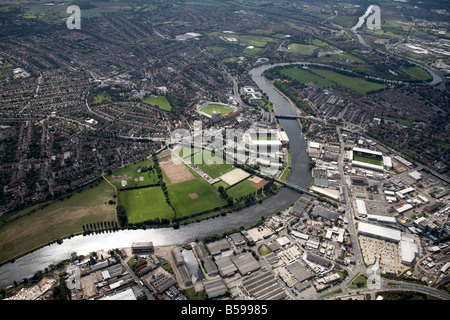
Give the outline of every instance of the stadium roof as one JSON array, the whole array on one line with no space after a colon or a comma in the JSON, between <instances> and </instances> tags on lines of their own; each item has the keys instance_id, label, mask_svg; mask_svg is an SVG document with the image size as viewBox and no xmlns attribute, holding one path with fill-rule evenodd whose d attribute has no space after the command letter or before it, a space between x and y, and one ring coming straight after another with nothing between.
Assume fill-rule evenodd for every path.
<instances>
[{"instance_id":1,"label":"stadium roof","mask_svg":"<svg viewBox=\"0 0 450 320\"><path fill-rule=\"evenodd\" d=\"M382 156L382 153L377 151L367 149L363 148L359 148L355 147L354 146L353 151L373 154Z\"/></svg>"}]
</instances>

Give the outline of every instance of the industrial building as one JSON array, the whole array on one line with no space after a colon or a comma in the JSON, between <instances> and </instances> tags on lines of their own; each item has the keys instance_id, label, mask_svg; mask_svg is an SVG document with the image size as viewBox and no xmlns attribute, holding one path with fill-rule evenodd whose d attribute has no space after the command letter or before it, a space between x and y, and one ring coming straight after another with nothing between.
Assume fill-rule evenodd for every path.
<instances>
[{"instance_id":1,"label":"industrial building","mask_svg":"<svg viewBox=\"0 0 450 320\"><path fill-rule=\"evenodd\" d=\"M220 254L225 251L227 251L231 249L231 246L227 239L223 238L225 239L223 239L210 243L207 244L207 247L213 257Z\"/></svg>"},{"instance_id":2,"label":"industrial building","mask_svg":"<svg viewBox=\"0 0 450 320\"><path fill-rule=\"evenodd\" d=\"M172 286L176 284L178 282L171 277L167 276L163 273L159 273L159 274L155 276L155 278L150 281L150 284L154 287L157 292L163 292L165 291Z\"/></svg>"},{"instance_id":3,"label":"industrial building","mask_svg":"<svg viewBox=\"0 0 450 320\"><path fill-rule=\"evenodd\" d=\"M392 224L396 224L397 222L395 218L396 217L391 217L387 216L379 215L368 214L367 217L369 221L375 221L379 223Z\"/></svg>"},{"instance_id":4,"label":"industrial building","mask_svg":"<svg viewBox=\"0 0 450 320\"><path fill-rule=\"evenodd\" d=\"M331 261L328 260L322 257L309 252L307 252L306 259L307 260L314 263L319 265L325 268L330 269L332 265Z\"/></svg>"},{"instance_id":5,"label":"industrial building","mask_svg":"<svg viewBox=\"0 0 450 320\"><path fill-rule=\"evenodd\" d=\"M364 235L384 240L388 241L399 242L400 242L401 238L401 232L398 230L367 223L361 221L359 222L358 223L358 233Z\"/></svg>"},{"instance_id":6,"label":"industrial building","mask_svg":"<svg viewBox=\"0 0 450 320\"><path fill-rule=\"evenodd\" d=\"M153 242L134 242L131 247L132 251L132 254L152 254L154 253L154 249Z\"/></svg>"},{"instance_id":7,"label":"industrial building","mask_svg":"<svg viewBox=\"0 0 450 320\"><path fill-rule=\"evenodd\" d=\"M245 252L235 256L231 256L231 258L230 258L233 263L237 268L240 274L243 275L250 273L257 270L261 267L260 263L256 260L250 252Z\"/></svg>"},{"instance_id":8,"label":"industrial building","mask_svg":"<svg viewBox=\"0 0 450 320\"><path fill-rule=\"evenodd\" d=\"M365 202L364 200L357 199L356 202L357 212L359 217L367 217L367 211L366 207Z\"/></svg>"},{"instance_id":9,"label":"industrial building","mask_svg":"<svg viewBox=\"0 0 450 320\"><path fill-rule=\"evenodd\" d=\"M228 291L224 281L220 278L212 280L211 280L204 282L204 288L208 296L209 299L214 298L223 295Z\"/></svg>"},{"instance_id":10,"label":"industrial building","mask_svg":"<svg viewBox=\"0 0 450 320\"><path fill-rule=\"evenodd\" d=\"M287 266L286 268L290 273L292 275L296 278L299 283L310 280L314 277L314 274L312 273L304 266L298 261L295 261L295 262Z\"/></svg>"},{"instance_id":11,"label":"industrial building","mask_svg":"<svg viewBox=\"0 0 450 320\"><path fill-rule=\"evenodd\" d=\"M281 287L273 273L268 271L263 272L255 273L249 276L244 277L242 283L243 286L248 295L258 300L281 300L286 298L287 296L284 289Z\"/></svg>"},{"instance_id":12,"label":"industrial building","mask_svg":"<svg viewBox=\"0 0 450 320\"><path fill-rule=\"evenodd\" d=\"M418 253L418 248L416 244L413 239L402 238L400 242L401 258L401 263L405 265L410 266L414 263Z\"/></svg>"},{"instance_id":13,"label":"industrial building","mask_svg":"<svg viewBox=\"0 0 450 320\"><path fill-rule=\"evenodd\" d=\"M137 300L137 299L132 289L131 288L117 293L116 293L106 296L98 300Z\"/></svg>"},{"instance_id":14,"label":"industrial building","mask_svg":"<svg viewBox=\"0 0 450 320\"><path fill-rule=\"evenodd\" d=\"M215 260L215 264L217 265L219 272L219 273L222 277L226 277L231 276L237 271L237 268L235 264L231 261L230 257L226 256L219 258Z\"/></svg>"}]
</instances>

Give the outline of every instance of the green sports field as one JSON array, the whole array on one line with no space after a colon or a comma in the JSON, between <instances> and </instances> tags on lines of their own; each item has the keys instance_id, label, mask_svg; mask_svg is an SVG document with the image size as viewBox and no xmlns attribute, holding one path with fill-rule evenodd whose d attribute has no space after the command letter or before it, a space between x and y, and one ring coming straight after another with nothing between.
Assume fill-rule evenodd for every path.
<instances>
[{"instance_id":1,"label":"green sports field","mask_svg":"<svg viewBox=\"0 0 450 320\"><path fill-rule=\"evenodd\" d=\"M314 45L306 45L293 43L288 46L290 52L305 55L312 55L314 52L318 47Z\"/></svg>"},{"instance_id":2,"label":"green sports field","mask_svg":"<svg viewBox=\"0 0 450 320\"><path fill-rule=\"evenodd\" d=\"M196 163L196 159L194 155L191 159L192 163L193 163L204 172L214 179L234 169L235 168L233 164L229 163L215 155L212 155L211 151L202 150L202 163Z\"/></svg>"},{"instance_id":3,"label":"green sports field","mask_svg":"<svg viewBox=\"0 0 450 320\"><path fill-rule=\"evenodd\" d=\"M170 200L176 211L178 217L186 216L225 205L226 201L222 199L214 187L212 186L197 174L193 172L195 179L167 186L167 188Z\"/></svg>"},{"instance_id":4,"label":"green sports field","mask_svg":"<svg viewBox=\"0 0 450 320\"><path fill-rule=\"evenodd\" d=\"M129 165L123 168L118 169L109 174L104 177L109 181L118 189L124 188L121 183L122 180L126 180L127 182L126 188L133 187L148 185L154 184L159 182L156 171L152 171L138 172L139 167L153 166L153 161L146 159Z\"/></svg>"},{"instance_id":5,"label":"green sports field","mask_svg":"<svg viewBox=\"0 0 450 320\"><path fill-rule=\"evenodd\" d=\"M174 216L174 212L171 207L167 203L163 192L160 187L149 187L147 188L128 190L119 192L119 203L125 206L128 218L128 222L134 223L156 218L165 218L171 220Z\"/></svg>"},{"instance_id":6,"label":"green sports field","mask_svg":"<svg viewBox=\"0 0 450 320\"><path fill-rule=\"evenodd\" d=\"M150 105L155 106L159 108L164 110L169 111L173 108L172 107L169 102L165 96L150 96L143 99L142 102Z\"/></svg>"},{"instance_id":7,"label":"green sports field","mask_svg":"<svg viewBox=\"0 0 450 320\"><path fill-rule=\"evenodd\" d=\"M216 104L209 104L200 109L200 111L211 116L213 112L220 112L222 116L228 115L230 113L234 110L233 108L228 106Z\"/></svg>"},{"instance_id":8,"label":"green sports field","mask_svg":"<svg viewBox=\"0 0 450 320\"><path fill-rule=\"evenodd\" d=\"M296 67L291 67L293 68L286 68L281 70L281 73L301 82L302 83L309 83L316 82L319 87L326 88L333 87L334 85L332 82L322 77L316 75L304 69Z\"/></svg>"},{"instance_id":9,"label":"green sports field","mask_svg":"<svg viewBox=\"0 0 450 320\"><path fill-rule=\"evenodd\" d=\"M368 157L355 156L354 155L353 160L357 161L371 164L381 166L383 165L382 160L367 158Z\"/></svg>"},{"instance_id":10,"label":"green sports field","mask_svg":"<svg viewBox=\"0 0 450 320\"><path fill-rule=\"evenodd\" d=\"M228 189L227 190L227 194L232 197L234 198L238 198L255 192L258 190L256 187L254 187L253 183L247 179L242 181Z\"/></svg>"}]
</instances>

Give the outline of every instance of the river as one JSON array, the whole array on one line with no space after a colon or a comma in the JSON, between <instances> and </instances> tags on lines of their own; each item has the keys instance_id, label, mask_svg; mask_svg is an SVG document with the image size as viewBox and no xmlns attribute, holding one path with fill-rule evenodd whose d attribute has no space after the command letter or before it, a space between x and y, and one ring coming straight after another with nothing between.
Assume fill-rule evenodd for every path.
<instances>
[{"instance_id":1,"label":"river","mask_svg":"<svg viewBox=\"0 0 450 320\"><path fill-rule=\"evenodd\" d=\"M65 240L60 245L56 243L44 247L17 259L14 263L10 263L0 266L0 288L5 288L15 281L19 282L26 278L31 277L37 272L70 257L71 253L75 252L79 255L84 255L97 250L107 250L116 248L131 247L132 242L152 241L155 246L172 245L191 242L214 233L221 234L225 231L242 225L250 226L257 222L262 216L267 217L292 205L299 198L300 194L287 188L281 188L277 194L265 200L261 204L257 204L245 209L214 218L182 226L178 229L168 228L163 228L140 230L122 230L110 233L104 233L85 236L80 235ZM311 180L311 174L308 167L309 158L306 152L306 143L296 120L284 119L280 121L290 140L291 165L292 169L288 181L303 187L309 187ZM277 113L284 114L295 114L290 103L269 84L261 75L263 71L275 65L264 65L250 71L250 75L262 91L266 93L276 107Z\"/></svg>"}]
</instances>

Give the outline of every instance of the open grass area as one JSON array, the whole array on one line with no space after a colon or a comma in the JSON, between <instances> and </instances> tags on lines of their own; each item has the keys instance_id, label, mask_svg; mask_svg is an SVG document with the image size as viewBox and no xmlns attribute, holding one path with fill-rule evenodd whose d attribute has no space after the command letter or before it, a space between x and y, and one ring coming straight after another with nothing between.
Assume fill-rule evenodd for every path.
<instances>
[{"instance_id":1,"label":"open grass area","mask_svg":"<svg viewBox=\"0 0 450 320\"><path fill-rule=\"evenodd\" d=\"M227 190L227 194L233 198L237 198L253 193L257 191L257 187L254 187L253 183L247 179L242 181L228 189Z\"/></svg>"},{"instance_id":2,"label":"open grass area","mask_svg":"<svg viewBox=\"0 0 450 320\"><path fill-rule=\"evenodd\" d=\"M222 199L216 189L212 186L196 173L192 171L195 177L195 179L175 184L171 184L167 185L167 188L170 200L176 211L177 217L188 216L200 212L222 206L226 204L226 200Z\"/></svg>"},{"instance_id":3,"label":"open grass area","mask_svg":"<svg viewBox=\"0 0 450 320\"><path fill-rule=\"evenodd\" d=\"M232 163L228 163L224 160L214 155L210 151L202 150L202 159L201 163L195 163L197 162L194 155L191 159L192 163L193 163L204 172L214 179L234 169L235 168Z\"/></svg>"},{"instance_id":4,"label":"open grass area","mask_svg":"<svg viewBox=\"0 0 450 320\"><path fill-rule=\"evenodd\" d=\"M146 159L129 165L123 168L118 169L109 174L105 175L105 178L113 184L117 189L150 185L157 183L159 181L155 170L146 171L140 172L138 171L140 167L144 167L153 166L153 161ZM122 180L126 180L126 186L122 186Z\"/></svg>"},{"instance_id":5,"label":"open grass area","mask_svg":"<svg viewBox=\"0 0 450 320\"><path fill-rule=\"evenodd\" d=\"M148 96L150 97L145 97L142 101L142 102L159 108L164 110L169 111L173 108L172 107L165 96Z\"/></svg>"},{"instance_id":6,"label":"open grass area","mask_svg":"<svg viewBox=\"0 0 450 320\"><path fill-rule=\"evenodd\" d=\"M432 78L432 76L425 70L419 67L411 67L404 70L407 73L412 77L418 80L422 80L424 81L431 80Z\"/></svg>"},{"instance_id":7,"label":"open grass area","mask_svg":"<svg viewBox=\"0 0 450 320\"><path fill-rule=\"evenodd\" d=\"M66 196L61 200L50 201L45 204L40 204L21 210L10 217L21 216L18 220L11 219L11 222L0 227L0 262L4 262L22 254L56 240L76 233L83 232L83 225L105 221L116 221L115 205L108 204L108 201L113 199L114 191L113 187L107 182L103 180L97 185L87 186L79 192L73 192L70 197Z\"/></svg>"},{"instance_id":8,"label":"open grass area","mask_svg":"<svg viewBox=\"0 0 450 320\"><path fill-rule=\"evenodd\" d=\"M107 92L103 91L102 91L94 97L93 103L96 104L100 104L104 103L111 102L111 97Z\"/></svg>"},{"instance_id":9,"label":"open grass area","mask_svg":"<svg viewBox=\"0 0 450 320\"><path fill-rule=\"evenodd\" d=\"M248 47L242 51L243 54L254 55L255 55L262 51L264 49L256 47L252 48L248 48Z\"/></svg>"},{"instance_id":10,"label":"open grass area","mask_svg":"<svg viewBox=\"0 0 450 320\"><path fill-rule=\"evenodd\" d=\"M163 192L160 187L149 187L140 189L128 190L119 192L119 203L125 206L127 212L128 222L134 223L156 218L165 218L171 220L174 216L174 211L167 203Z\"/></svg>"},{"instance_id":11,"label":"open grass area","mask_svg":"<svg viewBox=\"0 0 450 320\"><path fill-rule=\"evenodd\" d=\"M331 21L336 24L341 26L345 28L350 28L354 26L357 22L358 21L358 17L354 16L338 15L334 17L333 17Z\"/></svg>"},{"instance_id":12,"label":"open grass area","mask_svg":"<svg viewBox=\"0 0 450 320\"><path fill-rule=\"evenodd\" d=\"M225 189L229 187L229 185L225 182L221 180L217 182L212 185L217 191L221 185L224 189Z\"/></svg>"},{"instance_id":13,"label":"open grass area","mask_svg":"<svg viewBox=\"0 0 450 320\"><path fill-rule=\"evenodd\" d=\"M272 38L268 37L253 35L236 35L236 37L239 41L241 43L246 44L250 46L253 46L262 48L266 46L268 42L272 42L274 41Z\"/></svg>"},{"instance_id":14,"label":"open grass area","mask_svg":"<svg viewBox=\"0 0 450 320\"><path fill-rule=\"evenodd\" d=\"M328 61L344 60L349 59L347 60L352 60L359 64L365 64L366 62L352 55L348 54L338 54L334 55L330 55L322 58L323 60Z\"/></svg>"},{"instance_id":15,"label":"open grass area","mask_svg":"<svg viewBox=\"0 0 450 320\"><path fill-rule=\"evenodd\" d=\"M225 47L215 46L209 46L208 49L216 52L221 53L227 49Z\"/></svg>"},{"instance_id":16,"label":"open grass area","mask_svg":"<svg viewBox=\"0 0 450 320\"><path fill-rule=\"evenodd\" d=\"M236 57L231 57L223 59L223 62L228 63L234 63L238 61L240 59Z\"/></svg>"},{"instance_id":17,"label":"open grass area","mask_svg":"<svg viewBox=\"0 0 450 320\"><path fill-rule=\"evenodd\" d=\"M222 115L223 116L227 115L233 111L234 110L232 107L223 105L215 104L209 104L200 109L200 111L205 113L209 115L212 115L213 112L220 112Z\"/></svg>"},{"instance_id":18,"label":"open grass area","mask_svg":"<svg viewBox=\"0 0 450 320\"><path fill-rule=\"evenodd\" d=\"M354 155L353 160L357 161L371 164L381 166L383 165L382 160L375 159L363 157Z\"/></svg>"},{"instance_id":19,"label":"open grass area","mask_svg":"<svg viewBox=\"0 0 450 320\"><path fill-rule=\"evenodd\" d=\"M305 84L308 83L316 82L319 87L326 88L332 87L335 85L330 81L314 74L302 68L294 67L291 68L286 68L281 70L281 73L301 82Z\"/></svg>"},{"instance_id":20,"label":"open grass area","mask_svg":"<svg viewBox=\"0 0 450 320\"><path fill-rule=\"evenodd\" d=\"M288 47L290 52L305 55L312 55L317 48L318 50L318 46L312 45L308 45L292 43Z\"/></svg>"},{"instance_id":21,"label":"open grass area","mask_svg":"<svg viewBox=\"0 0 450 320\"><path fill-rule=\"evenodd\" d=\"M408 127L411 127L413 122L412 120L403 119L389 116L383 116L383 119L397 122Z\"/></svg>"},{"instance_id":22,"label":"open grass area","mask_svg":"<svg viewBox=\"0 0 450 320\"><path fill-rule=\"evenodd\" d=\"M357 278L353 280L349 286L350 289L355 289L362 288L367 286L367 279L368 279L366 275L360 274Z\"/></svg>"},{"instance_id":23,"label":"open grass area","mask_svg":"<svg viewBox=\"0 0 450 320\"><path fill-rule=\"evenodd\" d=\"M324 69L318 68L313 68L312 71L317 74L338 84L353 90L360 93L364 95L371 91L378 90L386 87L386 85L374 82L368 81L364 79L356 77L344 75L331 70Z\"/></svg>"}]
</instances>

